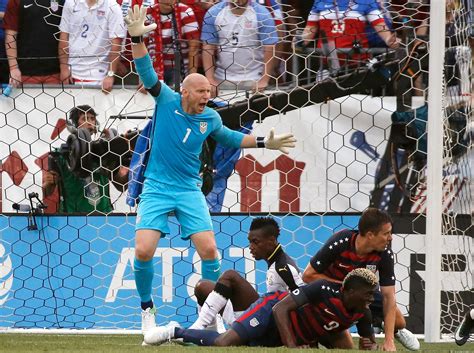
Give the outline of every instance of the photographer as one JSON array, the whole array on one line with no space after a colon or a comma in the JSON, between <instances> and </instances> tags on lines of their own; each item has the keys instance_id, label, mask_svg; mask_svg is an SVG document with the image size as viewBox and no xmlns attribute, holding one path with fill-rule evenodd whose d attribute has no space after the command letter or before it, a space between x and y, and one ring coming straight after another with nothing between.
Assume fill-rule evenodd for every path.
<instances>
[{"instance_id":1,"label":"photographer","mask_svg":"<svg viewBox=\"0 0 474 353\"><path fill-rule=\"evenodd\" d=\"M104 213L112 212L113 208L110 198L109 185L110 178L116 189L122 192L126 189L126 185L128 180L128 168L121 166L109 171L94 163L84 169L91 173L84 173L88 176L81 177L70 171L68 167L65 154L56 151L50 153L50 162L49 171L45 172L42 185L44 196L48 196L52 194L57 186L58 187L59 197L59 203L58 212L65 213L85 212L89 213L94 211ZM75 128L80 128L88 130L91 135L97 133L97 113L88 105L80 105L71 110L69 116L69 123ZM105 130L101 133L101 137L107 139L113 137L110 130Z\"/></svg>"}]
</instances>

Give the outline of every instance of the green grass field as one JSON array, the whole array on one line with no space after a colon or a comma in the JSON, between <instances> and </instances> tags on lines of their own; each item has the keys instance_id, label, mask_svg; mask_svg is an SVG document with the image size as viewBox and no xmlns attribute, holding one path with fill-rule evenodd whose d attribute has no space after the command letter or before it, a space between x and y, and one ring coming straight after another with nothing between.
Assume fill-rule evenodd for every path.
<instances>
[{"instance_id":1,"label":"green grass field","mask_svg":"<svg viewBox=\"0 0 474 353\"><path fill-rule=\"evenodd\" d=\"M4 353L11 352L19 353L26 352L122 352L130 353L137 352L147 353L148 352L170 352L203 353L210 350L214 353L273 353L294 352L300 350L292 350L285 348L267 348L233 347L221 348L211 347L186 347L174 344L169 344L160 346L146 347L141 346L142 337L139 335L56 335L50 334L46 335L36 334L16 334L2 333L0 336L0 352ZM474 352L474 343L468 343L462 347L455 346L455 343L440 343L430 344L422 342L421 352ZM341 350L330 350L335 353L348 352ZM400 351L405 351L401 345L396 347ZM351 352L365 352L355 350ZM305 348L305 352L311 351ZM314 349L313 351L322 351Z\"/></svg>"}]
</instances>

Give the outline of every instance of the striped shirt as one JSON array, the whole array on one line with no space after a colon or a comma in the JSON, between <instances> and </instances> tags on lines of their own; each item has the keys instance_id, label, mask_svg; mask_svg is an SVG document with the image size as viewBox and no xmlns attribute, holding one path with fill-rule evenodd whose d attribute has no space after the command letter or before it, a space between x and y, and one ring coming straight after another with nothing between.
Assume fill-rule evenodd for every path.
<instances>
[{"instance_id":1,"label":"striped shirt","mask_svg":"<svg viewBox=\"0 0 474 353\"><path fill-rule=\"evenodd\" d=\"M175 31L172 24L172 14L159 14L160 18L158 20L158 13L152 10L147 16L150 23L157 23L157 21L161 21L161 34L156 31L154 33L154 41L149 41L148 50L151 54L153 50L156 50L156 44L161 35L162 45L162 52L165 69L174 68L174 49ZM188 56L189 52L189 46L188 42L191 40L199 40L199 29L197 21L193 11L189 6L179 3L178 6L178 14L181 20L181 33L179 33L181 41L180 40L181 53L185 69L187 71L189 64Z\"/></svg>"},{"instance_id":2,"label":"striped shirt","mask_svg":"<svg viewBox=\"0 0 474 353\"><path fill-rule=\"evenodd\" d=\"M320 37L325 37L329 40L333 40L336 48L353 48L354 41L358 41L363 48L368 48L368 40L364 30L367 22L373 26L384 23L383 15L379 6L376 0L315 0L307 21L307 27L318 27L318 32L324 32L324 34L320 33ZM321 40L319 44L321 47Z\"/></svg>"},{"instance_id":3,"label":"striped shirt","mask_svg":"<svg viewBox=\"0 0 474 353\"><path fill-rule=\"evenodd\" d=\"M313 257L310 261L312 267L319 273L324 274L331 278L342 281L348 273L357 268L366 268L374 272L379 271L379 281L381 286L391 286L395 285L394 263L394 258L392 250L388 248L381 252L374 251L366 256L359 256L356 251L356 238L361 235L357 232L346 229L333 235Z\"/></svg>"},{"instance_id":4,"label":"striped shirt","mask_svg":"<svg viewBox=\"0 0 474 353\"><path fill-rule=\"evenodd\" d=\"M293 330L293 334L297 341L298 345L308 344L317 342L319 338L331 334L342 332L357 323L358 334L365 337L371 333L370 323L365 320L361 320L365 315L366 311L362 312L351 312L346 309L342 301L339 285L333 282L323 280L319 280L298 289L304 292L308 300L308 304L299 307L295 310L290 312L291 329Z\"/></svg>"}]
</instances>

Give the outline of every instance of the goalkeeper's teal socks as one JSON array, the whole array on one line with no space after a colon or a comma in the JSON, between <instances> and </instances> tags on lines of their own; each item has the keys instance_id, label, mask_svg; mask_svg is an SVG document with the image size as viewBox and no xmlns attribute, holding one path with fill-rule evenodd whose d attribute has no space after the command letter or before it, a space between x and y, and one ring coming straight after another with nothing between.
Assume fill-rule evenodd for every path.
<instances>
[{"instance_id":1,"label":"goalkeeper's teal socks","mask_svg":"<svg viewBox=\"0 0 474 353\"><path fill-rule=\"evenodd\" d=\"M210 280L211 281L216 282L219 277L221 273L221 269L219 259L215 258L217 259L207 260L202 260L202 278L206 280Z\"/></svg>"},{"instance_id":2,"label":"goalkeeper's teal socks","mask_svg":"<svg viewBox=\"0 0 474 353\"><path fill-rule=\"evenodd\" d=\"M142 303L147 303L152 302L151 294L152 292L152 284L154 273L153 263L153 259L146 261L142 261L135 258L134 261L134 274L136 286L138 292Z\"/></svg>"}]
</instances>

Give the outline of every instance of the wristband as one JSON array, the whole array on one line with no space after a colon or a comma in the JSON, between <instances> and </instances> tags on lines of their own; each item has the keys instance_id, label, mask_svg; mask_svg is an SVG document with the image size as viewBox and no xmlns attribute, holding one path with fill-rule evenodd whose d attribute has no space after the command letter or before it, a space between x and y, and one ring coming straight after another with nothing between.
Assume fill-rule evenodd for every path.
<instances>
[{"instance_id":1,"label":"wristband","mask_svg":"<svg viewBox=\"0 0 474 353\"><path fill-rule=\"evenodd\" d=\"M143 43L143 36L132 36L131 39L131 43L134 44L138 44Z\"/></svg>"},{"instance_id":2,"label":"wristband","mask_svg":"<svg viewBox=\"0 0 474 353\"><path fill-rule=\"evenodd\" d=\"M265 138L263 137L257 137L256 140L256 147L259 148L265 148Z\"/></svg>"}]
</instances>

